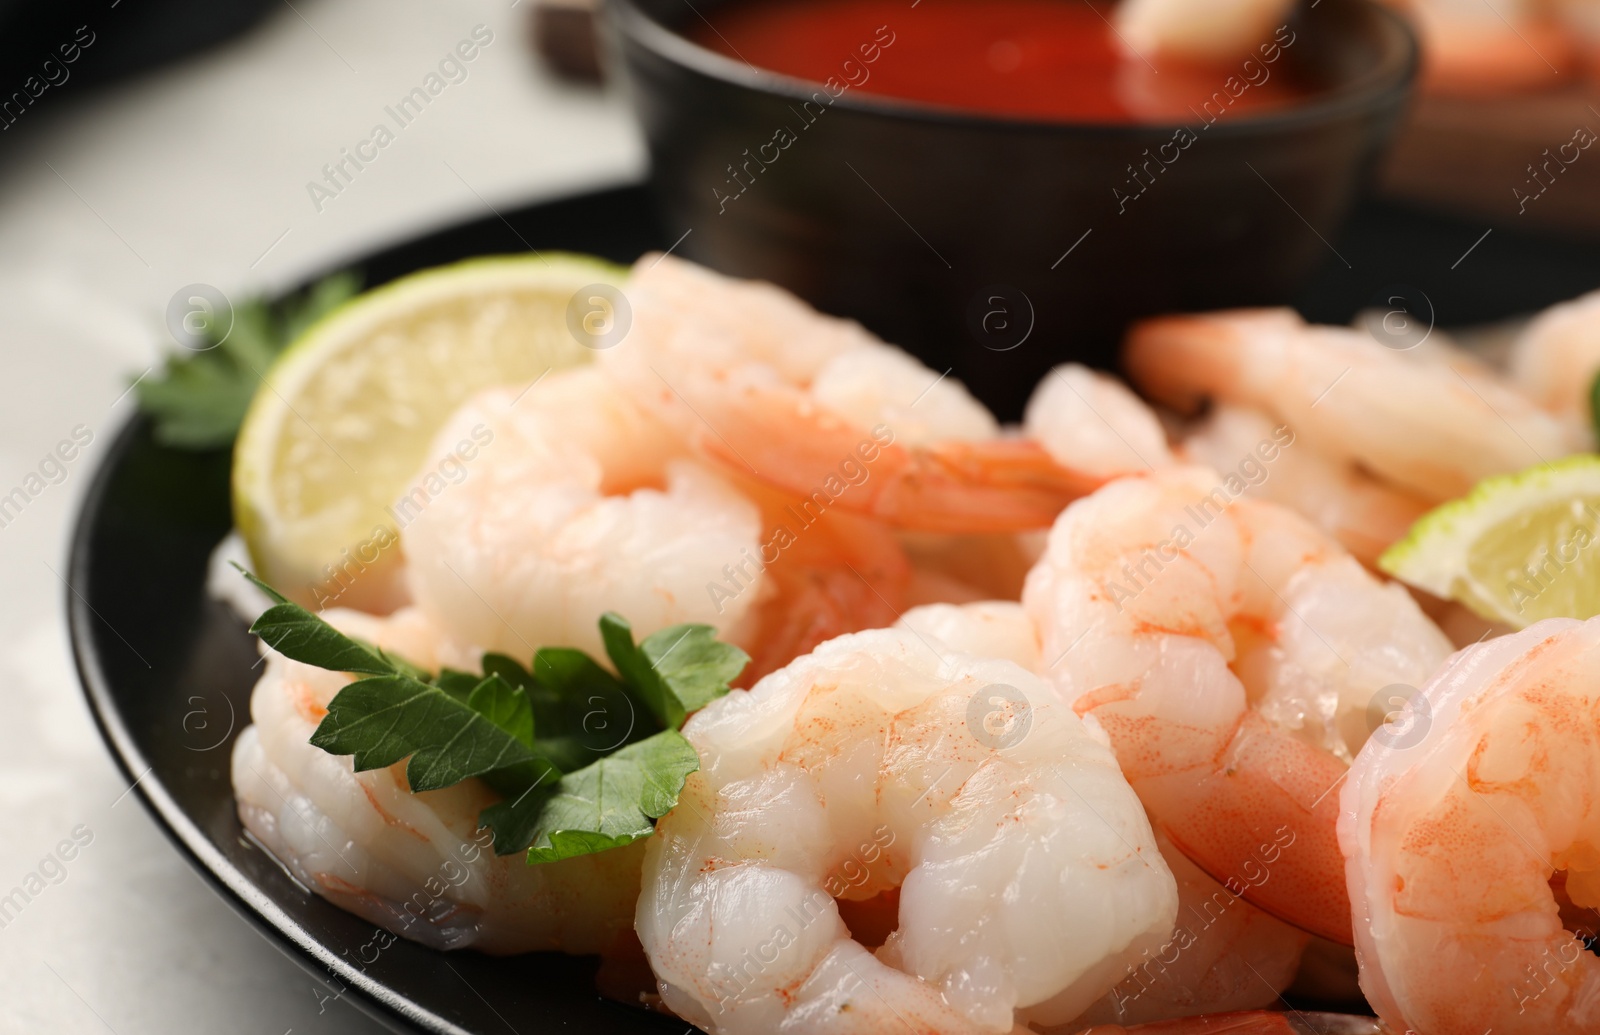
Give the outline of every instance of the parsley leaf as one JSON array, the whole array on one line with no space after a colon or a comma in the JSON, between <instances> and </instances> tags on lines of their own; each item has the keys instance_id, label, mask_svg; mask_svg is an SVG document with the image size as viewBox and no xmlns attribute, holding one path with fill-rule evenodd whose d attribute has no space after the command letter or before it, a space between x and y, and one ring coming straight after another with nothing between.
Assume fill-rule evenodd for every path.
<instances>
[{"instance_id":1,"label":"parsley leaf","mask_svg":"<svg viewBox=\"0 0 1600 1035\"><path fill-rule=\"evenodd\" d=\"M512 686L497 675L489 675L471 691L465 703L471 709L532 750L535 745L533 711L525 691Z\"/></svg>"},{"instance_id":2,"label":"parsley leaf","mask_svg":"<svg viewBox=\"0 0 1600 1035\"><path fill-rule=\"evenodd\" d=\"M710 626L681 624L635 643L628 622L610 613L600 621L604 643L620 675L614 675L589 656L573 648L541 648L528 669L507 655L485 654L482 676L447 669L433 676L401 658L342 633L246 572L276 602L251 626L269 645L300 663L363 676L335 694L310 743L333 754L353 756L356 771L386 767L407 759L406 777L413 792L439 789L477 776L504 799L482 811L478 822L492 830L498 854L526 851L530 865L607 850L651 835L655 821L675 806L688 775L699 768L698 752L677 730L686 715L725 693L749 659L740 649L717 641Z\"/></svg>"},{"instance_id":3,"label":"parsley leaf","mask_svg":"<svg viewBox=\"0 0 1600 1035\"><path fill-rule=\"evenodd\" d=\"M697 750L676 730L668 730L627 746L559 779L551 793L534 803L504 802L486 809L482 819L496 830L496 851L501 851L500 834L504 830L514 848L528 845L528 862L542 863L619 847L652 834L655 821L675 806L688 775L700 768Z\"/></svg>"},{"instance_id":4,"label":"parsley leaf","mask_svg":"<svg viewBox=\"0 0 1600 1035\"><path fill-rule=\"evenodd\" d=\"M538 722L546 732L543 746L565 771L579 770L601 756L658 732L663 728L644 704L642 696L581 651L570 648L540 648L533 658L530 692Z\"/></svg>"},{"instance_id":5,"label":"parsley leaf","mask_svg":"<svg viewBox=\"0 0 1600 1035\"><path fill-rule=\"evenodd\" d=\"M442 670L432 681L440 689L466 703L481 681L482 677L446 668Z\"/></svg>"},{"instance_id":6,"label":"parsley leaf","mask_svg":"<svg viewBox=\"0 0 1600 1035\"><path fill-rule=\"evenodd\" d=\"M502 721L520 728L514 690L497 677L486 679L465 703L435 686L407 675L366 678L343 688L328 705L328 712L310 739L312 744L334 754L353 754L356 771L386 767L410 756L406 774L411 789L416 792L440 789L471 778L514 767L555 769L532 745L530 717L525 725L529 733L527 742L503 726Z\"/></svg>"},{"instance_id":7,"label":"parsley leaf","mask_svg":"<svg viewBox=\"0 0 1600 1035\"><path fill-rule=\"evenodd\" d=\"M328 712L312 736L311 743L332 753L353 755L356 772L385 767L410 756L406 777L413 791L431 790L506 769L520 769L536 775L555 767L535 746L533 710L524 690L491 673L466 691L461 673L443 674L444 685L434 685L418 667L344 634L246 571L244 575L277 602L255 621L250 630L288 658L321 668L369 675L343 688L328 705Z\"/></svg>"},{"instance_id":8,"label":"parsley leaf","mask_svg":"<svg viewBox=\"0 0 1600 1035\"><path fill-rule=\"evenodd\" d=\"M638 690L644 701L664 728L678 729L687 715L728 692L730 683L747 665L751 658L739 648L717 640L714 627L687 623L662 630L635 645L628 621L609 611L599 621L605 649L624 680Z\"/></svg>"},{"instance_id":9,"label":"parsley leaf","mask_svg":"<svg viewBox=\"0 0 1600 1035\"><path fill-rule=\"evenodd\" d=\"M139 381L135 387L141 409L153 419L155 440L169 447L200 450L227 446L235 437L262 377L282 350L318 319L360 291L359 276L347 272L326 277L304 292L273 303L254 298L234 306L232 323L223 340L202 351L186 351L168 356L160 373Z\"/></svg>"},{"instance_id":10,"label":"parsley leaf","mask_svg":"<svg viewBox=\"0 0 1600 1035\"><path fill-rule=\"evenodd\" d=\"M259 636L271 647L292 660L328 670L372 675L407 674L414 676L422 675L420 670L373 647L338 631L299 605L293 603L269 585L235 563L235 568L276 602L251 625L250 632Z\"/></svg>"}]
</instances>

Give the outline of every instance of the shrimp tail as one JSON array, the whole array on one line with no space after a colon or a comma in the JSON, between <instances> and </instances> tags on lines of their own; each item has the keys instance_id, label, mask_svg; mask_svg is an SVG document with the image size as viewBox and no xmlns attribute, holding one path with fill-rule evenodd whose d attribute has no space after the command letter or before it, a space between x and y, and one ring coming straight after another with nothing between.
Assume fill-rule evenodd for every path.
<instances>
[{"instance_id":1,"label":"shrimp tail","mask_svg":"<svg viewBox=\"0 0 1600 1035\"><path fill-rule=\"evenodd\" d=\"M798 508L806 514L836 506L912 531L966 534L1006 533L1046 528L1067 504L1099 487L1106 480L1059 465L1041 445L1030 440L1010 439L911 446L896 443L894 430L885 424L866 432L833 415L785 394L748 387L696 400L706 423L695 448L727 469L754 478L799 498Z\"/></svg>"},{"instance_id":2,"label":"shrimp tail","mask_svg":"<svg viewBox=\"0 0 1600 1035\"><path fill-rule=\"evenodd\" d=\"M1348 771L1337 758L1299 739L1276 731L1259 713L1245 713L1232 740L1207 778L1173 790L1192 807L1169 812L1162 826L1176 847L1234 895L1300 929L1345 946L1353 943L1352 913L1345 888L1343 857L1337 842L1339 795L1334 792ZM1269 830L1262 820L1264 816L1283 821Z\"/></svg>"},{"instance_id":3,"label":"shrimp tail","mask_svg":"<svg viewBox=\"0 0 1600 1035\"><path fill-rule=\"evenodd\" d=\"M903 451L903 467L887 485L875 509L901 527L919 527L922 531L965 533L1008 533L1048 527L1066 505L1100 487L1106 479L1060 466L1037 441L1004 438L980 443L948 442L922 449ZM926 515L925 525L917 516Z\"/></svg>"},{"instance_id":4,"label":"shrimp tail","mask_svg":"<svg viewBox=\"0 0 1600 1035\"><path fill-rule=\"evenodd\" d=\"M868 580L868 576L843 563L836 567L774 568L771 575L778 591L756 609L756 627L762 632L750 646L752 661L740 678L741 686L754 686L759 680L824 643L846 633L891 626L898 618L898 609ZM893 594L903 598L903 591Z\"/></svg>"},{"instance_id":5,"label":"shrimp tail","mask_svg":"<svg viewBox=\"0 0 1600 1035\"><path fill-rule=\"evenodd\" d=\"M1124 345L1123 363L1131 380L1150 398L1187 415L1194 414L1219 387L1248 379L1250 343L1260 334L1291 333L1305 327L1303 320L1291 309L1256 309L1160 317L1142 321L1131 329Z\"/></svg>"},{"instance_id":6,"label":"shrimp tail","mask_svg":"<svg viewBox=\"0 0 1600 1035\"><path fill-rule=\"evenodd\" d=\"M765 530L762 537L766 576L772 588L756 607L749 634L738 638L753 658L740 680L745 688L838 635L893 625L906 607L913 567L893 533L882 525L841 510L814 516L806 511L803 503L752 478L733 475L736 486L759 506Z\"/></svg>"}]
</instances>

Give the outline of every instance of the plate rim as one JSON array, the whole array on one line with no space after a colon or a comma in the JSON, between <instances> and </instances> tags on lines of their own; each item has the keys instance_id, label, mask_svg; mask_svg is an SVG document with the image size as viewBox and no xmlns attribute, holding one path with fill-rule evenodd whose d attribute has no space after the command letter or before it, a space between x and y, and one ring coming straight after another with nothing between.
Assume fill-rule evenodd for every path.
<instances>
[{"instance_id":1,"label":"plate rim","mask_svg":"<svg viewBox=\"0 0 1600 1035\"><path fill-rule=\"evenodd\" d=\"M358 993L350 1001L366 1015L397 1032L425 1032L431 1035L478 1035L424 1008L329 950L214 846L201 828L179 805L159 778L151 778L155 766L139 747L117 704L93 643L91 628L102 621L78 587L86 584L94 555L95 516L101 513L115 476L150 424L148 416L137 414L123 422L109 447L96 466L73 518L68 544L66 618L75 670L94 723L119 772L131 784L123 794L134 793L166 838L212 890L266 940L318 980L333 977L348 990Z\"/></svg>"}]
</instances>

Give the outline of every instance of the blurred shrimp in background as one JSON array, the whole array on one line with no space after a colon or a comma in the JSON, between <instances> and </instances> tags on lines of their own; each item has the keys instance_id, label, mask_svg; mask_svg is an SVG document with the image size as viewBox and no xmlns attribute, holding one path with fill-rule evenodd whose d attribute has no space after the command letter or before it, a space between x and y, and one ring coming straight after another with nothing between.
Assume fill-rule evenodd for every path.
<instances>
[{"instance_id":1,"label":"blurred shrimp in background","mask_svg":"<svg viewBox=\"0 0 1600 1035\"><path fill-rule=\"evenodd\" d=\"M1460 96L1489 97L1507 93L1551 89L1566 84L1576 74L1600 75L1600 7L1591 0L1501 0L1493 5L1479 0L1386 0L1412 20L1421 35L1424 49L1424 88L1430 92Z\"/></svg>"},{"instance_id":2,"label":"blurred shrimp in background","mask_svg":"<svg viewBox=\"0 0 1600 1035\"><path fill-rule=\"evenodd\" d=\"M1583 160L1600 134L1594 99L1600 79L1600 3L1588 0L1382 0L1413 25L1422 47L1420 91L1380 177L1382 193L1404 202L1489 220L1502 229L1537 227L1573 237L1600 233L1600 161ZM1574 283L1572 293L1593 286Z\"/></svg>"}]
</instances>

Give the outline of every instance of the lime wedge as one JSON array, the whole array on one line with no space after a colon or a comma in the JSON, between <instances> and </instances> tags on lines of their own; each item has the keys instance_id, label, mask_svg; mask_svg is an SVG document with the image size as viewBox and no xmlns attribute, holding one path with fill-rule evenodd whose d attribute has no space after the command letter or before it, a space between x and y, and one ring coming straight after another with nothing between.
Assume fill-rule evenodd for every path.
<instances>
[{"instance_id":1,"label":"lime wedge","mask_svg":"<svg viewBox=\"0 0 1600 1035\"><path fill-rule=\"evenodd\" d=\"M1441 597L1456 600L1486 618L1521 628L1548 617L1590 618L1600 613L1600 456L1583 455L1482 481L1467 497L1443 505L1420 518L1406 537L1379 558L1379 567L1396 578Z\"/></svg>"},{"instance_id":2,"label":"lime wedge","mask_svg":"<svg viewBox=\"0 0 1600 1035\"><path fill-rule=\"evenodd\" d=\"M236 441L232 480L235 521L261 577L308 607L337 604L384 612L400 600L397 523L388 509L417 473L433 436L459 405L483 387L533 382L550 370L585 362L602 343L579 341L589 323L590 285L621 285L626 269L583 256L551 254L477 259L414 274L361 295L324 317L293 343L263 377Z\"/></svg>"}]
</instances>

